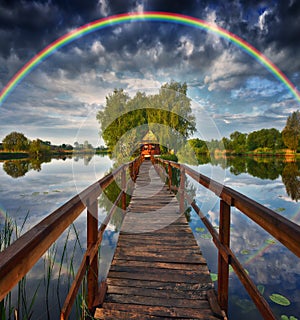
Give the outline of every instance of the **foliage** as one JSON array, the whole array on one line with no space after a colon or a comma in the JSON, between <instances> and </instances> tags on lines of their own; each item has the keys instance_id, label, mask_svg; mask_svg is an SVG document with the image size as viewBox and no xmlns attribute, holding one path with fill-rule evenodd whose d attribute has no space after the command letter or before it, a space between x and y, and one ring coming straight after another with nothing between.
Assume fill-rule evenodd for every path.
<instances>
[{"instance_id":1,"label":"foliage","mask_svg":"<svg viewBox=\"0 0 300 320\"><path fill-rule=\"evenodd\" d=\"M115 152L115 156L121 155L126 158L135 152L139 147L139 143L147 132L151 130L154 134L161 145L171 149L179 150L186 138L195 131L195 119L191 112L190 99L186 97L187 89L187 85L174 82L165 84L161 87L158 94L148 95L142 92L137 92L133 99L122 89L116 89L106 97L106 105L104 109L99 111L97 115L97 119L100 125L102 136L110 152Z\"/></svg>"},{"instance_id":2,"label":"foliage","mask_svg":"<svg viewBox=\"0 0 300 320\"><path fill-rule=\"evenodd\" d=\"M258 131L251 132L248 136L247 138L247 142L248 150L252 151L259 148L269 148L273 150L279 149L284 147L281 134L277 129L273 128L269 129L262 129Z\"/></svg>"},{"instance_id":3,"label":"foliage","mask_svg":"<svg viewBox=\"0 0 300 320\"><path fill-rule=\"evenodd\" d=\"M35 157L38 158L46 155L50 153L50 146L42 141L38 139L37 139L30 142L29 149L30 150L28 150L31 157Z\"/></svg>"},{"instance_id":4,"label":"foliage","mask_svg":"<svg viewBox=\"0 0 300 320\"><path fill-rule=\"evenodd\" d=\"M178 162L178 157L174 154L163 154L159 156L162 158L162 159L171 161Z\"/></svg>"},{"instance_id":5,"label":"foliage","mask_svg":"<svg viewBox=\"0 0 300 320\"><path fill-rule=\"evenodd\" d=\"M24 151L28 150L29 146L29 141L25 136L23 133L15 132L16 131L12 132L5 137L2 142L3 144L3 149L9 151L14 151L12 152L19 151Z\"/></svg>"},{"instance_id":6,"label":"foliage","mask_svg":"<svg viewBox=\"0 0 300 320\"><path fill-rule=\"evenodd\" d=\"M282 172L282 180L285 185L288 195L294 200L298 201L300 198L300 172L298 167L296 163L294 162L290 162L289 164L288 162Z\"/></svg>"},{"instance_id":7,"label":"foliage","mask_svg":"<svg viewBox=\"0 0 300 320\"><path fill-rule=\"evenodd\" d=\"M274 303L284 306L288 306L290 305L290 301L285 297L279 294L274 293L274 294L271 295L270 298Z\"/></svg>"},{"instance_id":8,"label":"foliage","mask_svg":"<svg viewBox=\"0 0 300 320\"><path fill-rule=\"evenodd\" d=\"M298 111L294 112L288 117L285 128L283 129L282 134L283 140L285 145L289 148L295 152L297 149L299 143L300 137L300 112L297 110Z\"/></svg>"}]
</instances>

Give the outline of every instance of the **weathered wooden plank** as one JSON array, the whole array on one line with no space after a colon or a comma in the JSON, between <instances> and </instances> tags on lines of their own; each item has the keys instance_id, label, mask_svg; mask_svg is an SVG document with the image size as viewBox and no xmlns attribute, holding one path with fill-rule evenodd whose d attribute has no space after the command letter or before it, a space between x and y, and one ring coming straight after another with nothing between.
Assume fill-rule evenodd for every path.
<instances>
[{"instance_id":1,"label":"weathered wooden plank","mask_svg":"<svg viewBox=\"0 0 300 320\"><path fill-rule=\"evenodd\" d=\"M210 308L207 300L201 299L191 299L173 298L169 297L162 299L161 297L145 296L133 294L129 295L119 294L110 294L108 293L106 297L106 302L109 303L135 304L140 305L147 305L163 307L171 307L175 306L178 308L206 309Z\"/></svg>"},{"instance_id":2,"label":"weathered wooden plank","mask_svg":"<svg viewBox=\"0 0 300 320\"><path fill-rule=\"evenodd\" d=\"M131 287L140 288L138 287L147 288L151 288L159 290L165 290L188 291L190 290L199 291L212 289L212 285L213 286L211 282L207 283L193 283L195 284L180 282L181 283L171 282L152 281L144 280L135 280L133 281L129 279L112 278L108 278L107 280L107 284L110 285L120 286L127 287Z\"/></svg>"},{"instance_id":3,"label":"weathered wooden plank","mask_svg":"<svg viewBox=\"0 0 300 320\"><path fill-rule=\"evenodd\" d=\"M165 288L162 290L150 288L140 287L132 287L116 286L110 285L107 294L113 294L134 295L148 297L154 297L162 299L166 299L170 298L175 299L183 299L187 300L191 299L196 300L200 300L207 299L207 290L166 290Z\"/></svg>"},{"instance_id":4,"label":"weathered wooden plank","mask_svg":"<svg viewBox=\"0 0 300 320\"><path fill-rule=\"evenodd\" d=\"M132 312L140 314L140 319L143 319L143 315L150 315L162 317L167 318L171 318L173 317L185 319L200 319L213 320L218 319L212 313L208 306L204 309L179 308L175 307L166 307L146 305L125 304L111 303L113 302L108 303L104 302L102 309L97 310L97 315L101 319L106 319L106 315L110 315L112 310L112 312L116 310L128 312L129 309Z\"/></svg>"},{"instance_id":5,"label":"weathered wooden plank","mask_svg":"<svg viewBox=\"0 0 300 320\"><path fill-rule=\"evenodd\" d=\"M193 264L177 263L169 262L171 263L157 262L151 262L151 263L143 261L125 260L121 260L114 259L111 265L126 266L128 267L133 266L138 266L146 268L151 267L156 268L154 267L165 269L172 269L189 270L193 270L197 271L199 267L198 264ZM206 260L202 257L201 258L201 264L206 264Z\"/></svg>"}]
</instances>

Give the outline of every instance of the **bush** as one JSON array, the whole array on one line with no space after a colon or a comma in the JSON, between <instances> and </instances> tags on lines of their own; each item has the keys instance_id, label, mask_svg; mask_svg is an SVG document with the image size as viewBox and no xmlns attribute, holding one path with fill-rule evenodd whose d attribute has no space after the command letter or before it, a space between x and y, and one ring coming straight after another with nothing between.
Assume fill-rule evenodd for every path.
<instances>
[{"instance_id":1,"label":"bush","mask_svg":"<svg viewBox=\"0 0 300 320\"><path fill-rule=\"evenodd\" d=\"M169 154L164 154L160 155L160 159L161 158L165 160L171 161L178 162L178 158L175 154L171 154L167 153Z\"/></svg>"}]
</instances>

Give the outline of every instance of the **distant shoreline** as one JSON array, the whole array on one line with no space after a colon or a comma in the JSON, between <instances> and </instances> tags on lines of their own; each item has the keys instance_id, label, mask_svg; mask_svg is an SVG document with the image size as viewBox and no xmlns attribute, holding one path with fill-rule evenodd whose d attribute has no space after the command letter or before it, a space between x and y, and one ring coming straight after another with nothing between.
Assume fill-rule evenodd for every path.
<instances>
[{"instance_id":1,"label":"distant shoreline","mask_svg":"<svg viewBox=\"0 0 300 320\"><path fill-rule=\"evenodd\" d=\"M74 155L74 156L79 155L89 155L100 154L104 155L109 153L106 151L102 151L96 150L88 151L64 150L66 151L55 152L51 152L45 155L47 157L67 156ZM0 151L0 160L16 160L32 158L28 152L12 152Z\"/></svg>"}]
</instances>

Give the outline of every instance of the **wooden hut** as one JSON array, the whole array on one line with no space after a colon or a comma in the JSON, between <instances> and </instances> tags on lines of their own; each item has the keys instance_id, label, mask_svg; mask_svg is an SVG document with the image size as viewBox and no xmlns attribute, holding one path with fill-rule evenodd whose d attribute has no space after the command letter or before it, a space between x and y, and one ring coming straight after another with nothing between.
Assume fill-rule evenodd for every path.
<instances>
[{"instance_id":1,"label":"wooden hut","mask_svg":"<svg viewBox=\"0 0 300 320\"><path fill-rule=\"evenodd\" d=\"M156 137L152 131L150 129L143 138L140 143L140 153L144 158L145 159L149 159L152 157L150 156L159 155L160 153L160 148L159 143Z\"/></svg>"}]
</instances>

